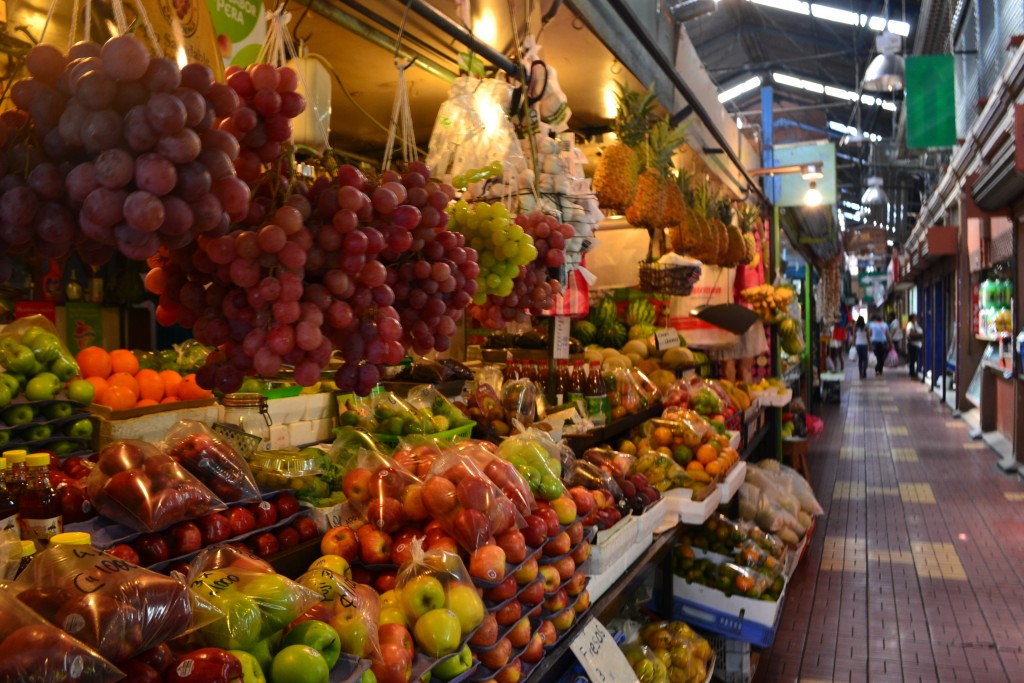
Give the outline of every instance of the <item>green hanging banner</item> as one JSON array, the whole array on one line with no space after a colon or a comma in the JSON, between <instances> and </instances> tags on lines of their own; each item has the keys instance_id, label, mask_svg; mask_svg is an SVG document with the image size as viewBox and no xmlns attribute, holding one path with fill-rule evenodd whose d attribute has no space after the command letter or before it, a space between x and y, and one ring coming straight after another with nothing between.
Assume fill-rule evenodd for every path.
<instances>
[{"instance_id":1,"label":"green hanging banner","mask_svg":"<svg viewBox=\"0 0 1024 683\"><path fill-rule=\"evenodd\" d=\"M905 69L906 143L908 148L915 149L953 146L956 142L956 118L954 68L954 59L952 55L926 55L905 58Z\"/></svg>"}]
</instances>

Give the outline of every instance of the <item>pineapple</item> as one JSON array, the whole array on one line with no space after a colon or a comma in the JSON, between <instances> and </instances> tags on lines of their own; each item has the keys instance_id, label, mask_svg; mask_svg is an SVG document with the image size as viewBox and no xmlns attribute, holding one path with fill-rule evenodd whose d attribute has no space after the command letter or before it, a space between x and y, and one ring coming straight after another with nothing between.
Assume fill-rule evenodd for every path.
<instances>
[{"instance_id":1,"label":"pineapple","mask_svg":"<svg viewBox=\"0 0 1024 683\"><path fill-rule=\"evenodd\" d=\"M759 219L759 212L756 207L748 204L743 204L738 211L738 214L744 247L744 256L741 263L746 264L754 264L757 256L757 243L753 231Z\"/></svg>"},{"instance_id":2,"label":"pineapple","mask_svg":"<svg viewBox=\"0 0 1024 683\"><path fill-rule=\"evenodd\" d=\"M684 132L682 127L671 128L667 120L663 119L652 126L647 148L647 166L640 175L634 200L626 210L626 219L633 225L647 228L651 230L659 230L672 224L667 218L668 201L669 169L674 150L682 144L684 139Z\"/></svg>"},{"instance_id":3,"label":"pineapple","mask_svg":"<svg viewBox=\"0 0 1024 683\"><path fill-rule=\"evenodd\" d=\"M654 94L652 90L642 93L629 90L627 86L617 82L619 92L616 96L618 112L612 128L618 139L603 150L593 177L593 188L598 195L600 207L621 213L631 204L636 192L641 166L641 158L637 151L644 143L649 126L649 120L654 110Z\"/></svg>"},{"instance_id":4,"label":"pineapple","mask_svg":"<svg viewBox=\"0 0 1024 683\"><path fill-rule=\"evenodd\" d=\"M696 234L696 243L693 248L692 256L707 264L712 265L717 263L718 245L718 237L708 217L711 194L707 181L693 189L693 209L692 213L697 227Z\"/></svg>"}]
</instances>

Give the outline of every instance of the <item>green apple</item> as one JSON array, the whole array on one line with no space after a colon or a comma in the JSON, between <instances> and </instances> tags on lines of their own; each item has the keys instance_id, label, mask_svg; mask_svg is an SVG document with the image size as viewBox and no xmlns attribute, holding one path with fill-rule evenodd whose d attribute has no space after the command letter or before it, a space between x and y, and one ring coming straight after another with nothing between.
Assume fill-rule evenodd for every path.
<instances>
[{"instance_id":1,"label":"green apple","mask_svg":"<svg viewBox=\"0 0 1024 683\"><path fill-rule=\"evenodd\" d=\"M18 376L7 372L0 372L0 383L5 384L10 391L13 399L21 389Z\"/></svg>"},{"instance_id":2,"label":"green apple","mask_svg":"<svg viewBox=\"0 0 1024 683\"><path fill-rule=\"evenodd\" d=\"M8 407L2 414L3 420L9 426L17 426L31 423L35 417L35 412L32 406L25 404L19 404Z\"/></svg>"},{"instance_id":3,"label":"green apple","mask_svg":"<svg viewBox=\"0 0 1024 683\"><path fill-rule=\"evenodd\" d=\"M49 364L49 371L56 375L62 382L70 382L75 376L79 374L79 369L77 362L62 355L59 356Z\"/></svg>"},{"instance_id":4,"label":"green apple","mask_svg":"<svg viewBox=\"0 0 1024 683\"><path fill-rule=\"evenodd\" d=\"M61 383L57 376L52 373L46 372L41 372L30 379L26 385L25 394L30 401L52 400L60 389Z\"/></svg>"},{"instance_id":5,"label":"green apple","mask_svg":"<svg viewBox=\"0 0 1024 683\"><path fill-rule=\"evenodd\" d=\"M66 433L68 437L87 439L91 438L93 434L93 426L90 418L81 418L64 427Z\"/></svg>"},{"instance_id":6,"label":"green apple","mask_svg":"<svg viewBox=\"0 0 1024 683\"><path fill-rule=\"evenodd\" d=\"M43 363L49 363L55 360L60 356L62 347L60 341L56 335L45 332L31 336L26 340L24 335L21 342L30 349L37 360Z\"/></svg>"},{"instance_id":7,"label":"green apple","mask_svg":"<svg viewBox=\"0 0 1024 683\"><path fill-rule=\"evenodd\" d=\"M64 456L72 453L79 449L79 444L71 441L61 441L50 445L49 448L56 456Z\"/></svg>"},{"instance_id":8,"label":"green apple","mask_svg":"<svg viewBox=\"0 0 1024 683\"><path fill-rule=\"evenodd\" d=\"M447 593L445 606L450 610L455 613L459 620L462 633L469 633L483 622L485 614L485 609L483 601L475 588L468 585L458 584L450 587Z\"/></svg>"},{"instance_id":9,"label":"green apple","mask_svg":"<svg viewBox=\"0 0 1024 683\"><path fill-rule=\"evenodd\" d=\"M230 652L238 658L242 666L242 683L266 683L266 679L259 661L251 653L241 650L231 650Z\"/></svg>"},{"instance_id":10,"label":"green apple","mask_svg":"<svg viewBox=\"0 0 1024 683\"><path fill-rule=\"evenodd\" d=\"M391 606L381 608L378 620L379 625L394 623L401 625L408 628L409 623L404 611L399 607Z\"/></svg>"},{"instance_id":11,"label":"green apple","mask_svg":"<svg viewBox=\"0 0 1024 683\"><path fill-rule=\"evenodd\" d=\"M13 398L12 393L8 385L4 383L0 383L0 408L8 406Z\"/></svg>"},{"instance_id":12,"label":"green apple","mask_svg":"<svg viewBox=\"0 0 1024 683\"><path fill-rule=\"evenodd\" d=\"M77 379L70 382L68 386L67 393L69 398L82 404L87 405L91 404L94 398L95 388L93 384L83 379Z\"/></svg>"},{"instance_id":13,"label":"green apple","mask_svg":"<svg viewBox=\"0 0 1024 683\"><path fill-rule=\"evenodd\" d=\"M222 611L225 616L203 627L200 631L209 646L225 649L248 650L259 641L261 629L264 621L260 608L256 601L242 594L225 591L219 594L213 601L216 607Z\"/></svg>"},{"instance_id":14,"label":"green apple","mask_svg":"<svg viewBox=\"0 0 1024 683\"><path fill-rule=\"evenodd\" d=\"M421 575L415 577L403 585L400 596L403 609L409 621L414 622L427 612L443 607L445 603L445 594L443 586L437 578L427 575Z\"/></svg>"},{"instance_id":15,"label":"green apple","mask_svg":"<svg viewBox=\"0 0 1024 683\"><path fill-rule=\"evenodd\" d=\"M203 597L215 598L226 591L232 594L237 592L236 587L240 579L238 575L219 569L203 572L191 581L190 588Z\"/></svg>"},{"instance_id":16,"label":"green apple","mask_svg":"<svg viewBox=\"0 0 1024 683\"><path fill-rule=\"evenodd\" d=\"M444 608L430 610L422 615L416 622L413 629L413 634L419 649L429 656L437 658L456 651L462 636L462 632L458 617L451 610Z\"/></svg>"},{"instance_id":17,"label":"green apple","mask_svg":"<svg viewBox=\"0 0 1024 683\"><path fill-rule=\"evenodd\" d=\"M38 325L33 325L25 329L20 336L19 342L26 345L40 335L51 334L44 328Z\"/></svg>"},{"instance_id":18,"label":"green apple","mask_svg":"<svg viewBox=\"0 0 1024 683\"><path fill-rule=\"evenodd\" d=\"M36 359L32 351L27 347L12 341L6 341L6 343L0 346L0 363L7 370L13 373L22 374L29 374L35 365Z\"/></svg>"},{"instance_id":19,"label":"green apple","mask_svg":"<svg viewBox=\"0 0 1024 683\"><path fill-rule=\"evenodd\" d=\"M270 669L270 679L272 683L328 683L330 676L330 670L324 657L315 649L307 645L296 644L282 648L275 656Z\"/></svg>"},{"instance_id":20,"label":"green apple","mask_svg":"<svg viewBox=\"0 0 1024 683\"><path fill-rule=\"evenodd\" d=\"M401 607L400 599L401 594L398 588L389 590L380 595L379 602L381 608L388 607Z\"/></svg>"},{"instance_id":21,"label":"green apple","mask_svg":"<svg viewBox=\"0 0 1024 683\"><path fill-rule=\"evenodd\" d=\"M370 668L364 672L360 678L359 683L377 683L377 679L376 676Z\"/></svg>"},{"instance_id":22,"label":"green apple","mask_svg":"<svg viewBox=\"0 0 1024 683\"><path fill-rule=\"evenodd\" d=\"M344 557L334 554L326 554L317 559L310 565L309 570L323 569L327 569L340 577L350 580L352 579L352 572L349 563Z\"/></svg>"},{"instance_id":23,"label":"green apple","mask_svg":"<svg viewBox=\"0 0 1024 683\"><path fill-rule=\"evenodd\" d=\"M62 401L45 406L42 411L43 415L50 420L68 417L74 413L74 408L70 403Z\"/></svg>"},{"instance_id":24,"label":"green apple","mask_svg":"<svg viewBox=\"0 0 1024 683\"><path fill-rule=\"evenodd\" d=\"M327 664L329 669L333 669L340 656L341 650L341 645L338 632L330 624L317 620L309 620L299 624L287 632L282 641L282 648L294 645L308 645L318 651L323 657Z\"/></svg>"},{"instance_id":25,"label":"green apple","mask_svg":"<svg viewBox=\"0 0 1024 683\"><path fill-rule=\"evenodd\" d=\"M265 634L283 629L302 613L308 606L306 591L299 588L290 580L278 574L261 574L238 586L238 590L253 599L263 610Z\"/></svg>"},{"instance_id":26,"label":"green apple","mask_svg":"<svg viewBox=\"0 0 1024 683\"><path fill-rule=\"evenodd\" d=\"M430 670L430 673L440 679L445 681L452 680L466 671L472 666L473 662L472 651L467 643L459 653L442 661Z\"/></svg>"},{"instance_id":27,"label":"green apple","mask_svg":"<svg viewBox=\"0 0 1024 683\"><path fill-rule=\"evenodd\" d=\"M354 606L338 608L330 622L331 627L336 631L339 638L341 651L354 656L361 658L367 655L369 640L369 629L363 614L359 609Z\"/></svg>"},{"instance_id":28,"label":"green apple","mask_svg":"<svg viewBox=\"0 0 1024 683\"><path fill-rule=\"evenodd\" d=\"M264 672L269 671L275 654L280 644L282 637L282 632L276 632L258 642L247 650L257 661Z\"/></svg>"},{"instance_id":29,"label":"green apple","mask_svg":"<svg viewBox=\"0 0 1024 683\"><path fill-rule=\"evenodd\" d=\"M35 442L50 438L52 435L52 428L48 425L33 425L22 432L23 437L26 441Z\"/></svg>"}]
</instances>

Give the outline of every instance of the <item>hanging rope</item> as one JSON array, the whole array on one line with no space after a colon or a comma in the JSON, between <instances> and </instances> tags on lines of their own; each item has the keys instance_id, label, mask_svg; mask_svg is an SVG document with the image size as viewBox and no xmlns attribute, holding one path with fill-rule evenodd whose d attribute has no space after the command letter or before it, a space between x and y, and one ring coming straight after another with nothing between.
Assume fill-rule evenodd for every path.
<instances>
[{"instance_id":1,"label":"hanging rope","mask_svg":"<svg viewBox=\"0 0 1024 683\"><path fill-rule=\"evenodd\" d=\"M153 27L148 17L144 2L138 2L136 6L139 16L142 20L143 26L149 39L153 46L155 54L161 54L162 51Z\"/></svg>"},{"instance_id":2,"label":"hanging rope","mask_svg":"<svg viewBox=\"0 0 1024 683\"><path fill-rule=\"evenodd\" d=\"M74 0L72 15L72 21L69 35L68 52L74 44L78 29L80 6L80 0Z\"/></svg>"},{"instance_id":3,"label":"hanging rope","mask_svg":"<svg viewBox=\"0 0 1024 683\"><path fill-rule=\"evenodd\" d=\"M48 10L47 14L39 39L39 43L42 43L47 31L51 21L58 0L51 0Z\"/></svg>"},{"instance_id":4,"label":"hanging rope","mask_svg":"<svg viewBox=\"0 0 1024 683\"><path fill-rule=\"evenodd\" d=\"M383 170L389 170L393 158L395 142L400 127L403 160L409 162L416 158L415 136L407 88L406 73L415 61L415 58L405 64L396 58L395 62L398 78L386 145L384 153Z\"/></svg>"}]
</instances>

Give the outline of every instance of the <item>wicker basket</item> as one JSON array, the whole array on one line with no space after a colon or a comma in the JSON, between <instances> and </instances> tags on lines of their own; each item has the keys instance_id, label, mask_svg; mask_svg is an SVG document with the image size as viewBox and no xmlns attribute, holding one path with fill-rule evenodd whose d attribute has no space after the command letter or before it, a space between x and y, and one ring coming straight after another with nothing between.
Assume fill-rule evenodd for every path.
<instances>
[{"instance_id":1,"label":"wicker basket","mask_svg":"<svg viewBox=\"0 0 1024 683\"><path fill-rule=\"evenodd\" d=\"M690 294L695 283L699 280L701 273L701 268L700 264L688 265L670 265L641 261L639 267L640 288L645 291L656 293L685 296Z\"/></svg>"}]
</instances>

